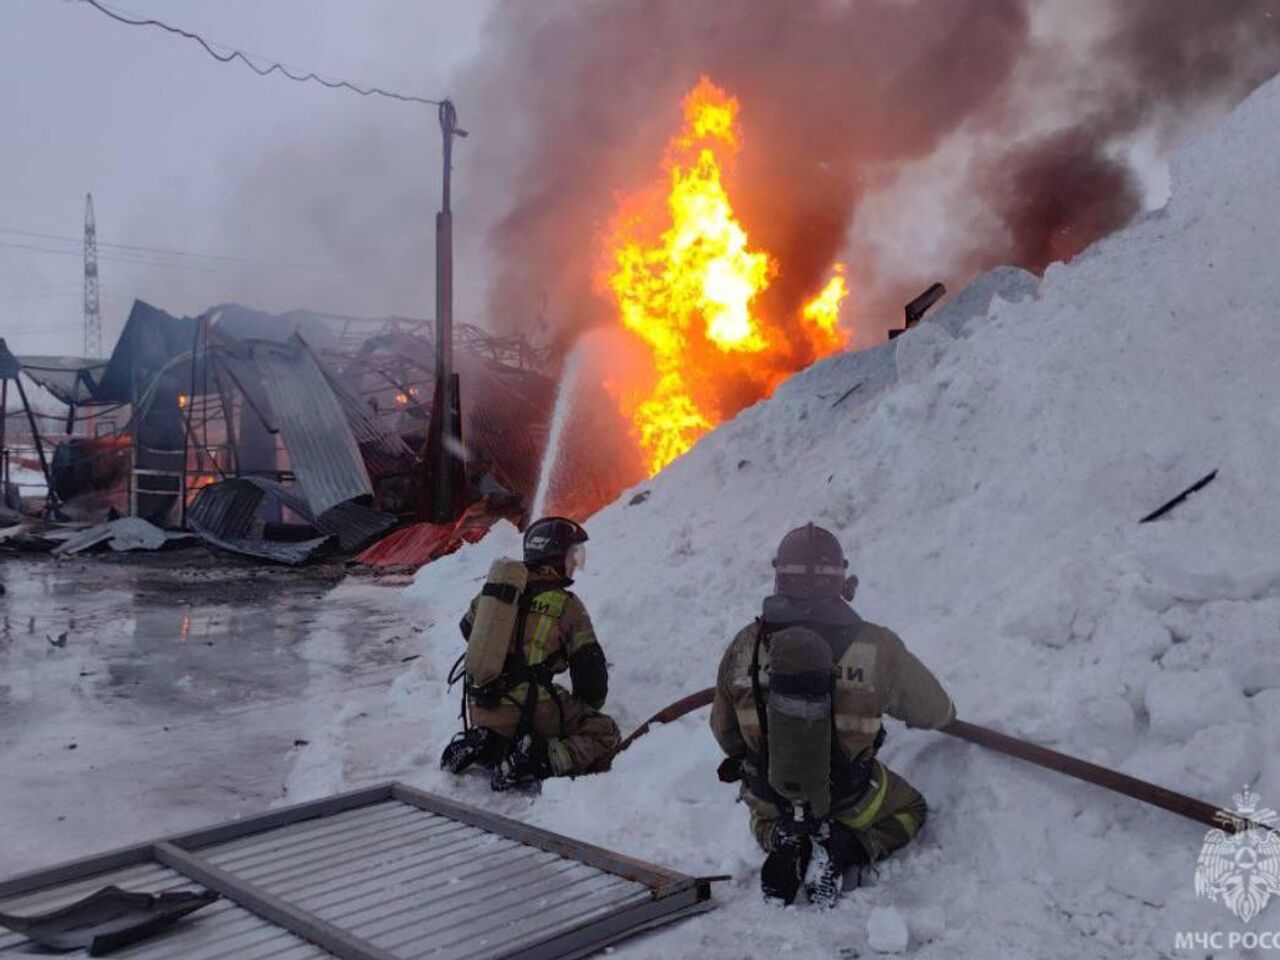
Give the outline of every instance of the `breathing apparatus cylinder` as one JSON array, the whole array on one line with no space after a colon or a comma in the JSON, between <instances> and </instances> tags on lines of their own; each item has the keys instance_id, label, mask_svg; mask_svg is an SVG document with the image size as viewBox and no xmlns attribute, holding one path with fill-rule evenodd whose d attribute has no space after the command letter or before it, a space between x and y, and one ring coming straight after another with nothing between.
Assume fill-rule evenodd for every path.
<instances>
[{"instance_id":1,"label":"breathing apparatus cylinder","mask_svg":"<svg viewBox=\"0 0 1280 960\"><path fill-rule=\"evenodd\" d=\"M474 618L466 649L465 664L468 678L473 687L482 687L498 678L501 674L514 640L519 618L520 601L528 583L528 570L523 562L507 558L499 558L492 563L487 580L478 599Z\"/></svg>"},{"instance_id":2,"label":"breathing apparatus cylinder","mask_svg":"<svg viewBox=\"0 0 1280 960\"><path fill-rule=\"evenodd\" d=\"M834 682L834 670L830 646L822 636L805 627L790 627L771 634L769 650L769 686L767 702L768 780L771 788L793 804L804 805L813 817L824 818L831 808L832 705Z\"/></svg>"}]
</instances>

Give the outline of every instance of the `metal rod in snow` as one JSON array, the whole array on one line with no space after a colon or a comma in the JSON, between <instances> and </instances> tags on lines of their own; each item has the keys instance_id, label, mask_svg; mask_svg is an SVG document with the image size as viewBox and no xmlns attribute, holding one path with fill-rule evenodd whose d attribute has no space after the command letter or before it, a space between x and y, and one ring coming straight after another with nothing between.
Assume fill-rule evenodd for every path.
<instances>
[{"instance_id":1,"label":"metal rod in snow","mask_svg":"<svg viewBox=\"0 0 1280 960\"><path fill-rule=\"evenodd\" d=\"M1158 519L1163 516L1182 503L1192 495L1206 486L1217 477L1218 470L1215 469L1172 499L1139 521L1141 523L1147 523Z\"/></svg>"}]
</instances>

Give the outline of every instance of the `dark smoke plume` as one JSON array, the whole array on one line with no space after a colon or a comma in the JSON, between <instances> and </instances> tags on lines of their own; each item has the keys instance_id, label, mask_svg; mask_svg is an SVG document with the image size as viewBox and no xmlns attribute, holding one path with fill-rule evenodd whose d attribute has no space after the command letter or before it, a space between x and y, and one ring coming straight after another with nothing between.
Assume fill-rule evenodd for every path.
<instances>
[{"instance_id":1,"label":"dark smoke plume","mask_svg":"<svg viewBox=\"0 0 1280 960\"><path fill-rule=\"evenodd\" d=\"M734 181L734 200L756 246L774 253L782 267L763 308L789 312L818 288L830 261L849 255L861 293L858 310L901 302L918 278L860 275L857 249L845 249L861 201L908 166L933 154L953 135L972 140L962 196L981 207L987 226L950 235L947 279L956 282L1002 262L1040 270L1125 224L1141 207L1140 181L1124 150L1137 135L1154 138L1163 151L1280 70L1280 0L854 0L610 0L606 3L545 2L505 4L493 16L483 57L459 95L474 119L468 204L487 208L493 264L490 323L522 327L545 305L563 337L612 319L608 303L593 289L594 241L612 213L615 196L651 182L664 144L678 124L680 97L705 73L741 100L744 147ZM959 210L938 209L931 216L960 223ZM922 225L899 221L890 228L908 232ZM915 265L930 279L930 264Z\"/></svg>"},{"instance_id":2,"label":"dark smoke plume","mask_svg":"<svg viewBox=\"0 0 1280 960\"><path fill-rule=\"evenodd\" d=\"M979 270L1005 261L1040 273L1051 263L1068 261L1096 239L1124 226L1140 209L1140 191L1135 175L1127 165L1105 155L1098 140L1080 128L1067 128L1028 146L1008 152L1000 165L998 182L975 180L1004 227L1004 243L972 252ZM992 170L982 169L979 174L988 178Z\"/></svg>"}]
</instances>

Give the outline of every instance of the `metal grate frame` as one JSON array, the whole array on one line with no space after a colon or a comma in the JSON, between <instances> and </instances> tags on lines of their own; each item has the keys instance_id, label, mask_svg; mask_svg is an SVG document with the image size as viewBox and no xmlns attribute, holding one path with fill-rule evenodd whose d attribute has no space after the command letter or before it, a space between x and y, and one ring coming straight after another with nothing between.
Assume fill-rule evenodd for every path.
<instances>
[{"instance_id":1,"label":"metal grate frame","mask_svg":"<svg viewBox=\"0 0 1280 960\"><path fill-rule=\"evenodd\" d=\"M0 907L30 911L70 901L118 877L161 877L168 888L196 883L221 894L230 905L202 913L167 935L175 948L184 930L213 941L250 926L282 947L294 943L307 957L305 941L342 960L406 960L413 957L549 960L584 957L633 934L712 908L709 880L691 877L395 782L390 782L204 829L116 850L0 881ZM479 876L507 873L507 863L517 863L525 880L507 892L489 880L482 887L494 899L432 910L433 898L444 902L479 888ZM442 878L441 864L462 862L476 879L450 893L458 878ZM13 948L0 931L0 957ZM398 856L404 863L393 868L383 861ZM209 931L221 923L235 929Z\"/></svg>"}]
</instances>

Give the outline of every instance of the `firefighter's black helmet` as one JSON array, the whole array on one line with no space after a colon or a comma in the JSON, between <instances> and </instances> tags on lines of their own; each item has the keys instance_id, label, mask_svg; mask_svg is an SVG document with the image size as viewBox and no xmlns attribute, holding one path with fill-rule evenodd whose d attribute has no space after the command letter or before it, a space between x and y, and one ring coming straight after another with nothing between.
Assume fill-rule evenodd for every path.
<instances>
[{"instance_id":1,"label":"firefighter's black helmet","mask_svg":"<svg viewBox=\"0 0 1280 960\"><path fill-rule=\"evenodd\" d=\"M526 564L544 564L562 561L573 547L588 540L588 535L581 525L567 518L555 516L547 516L534 521L525 531L523 541L523 559Z\"/></svg>"},{"instance_id":2,"label":"firefighter's black helmet","mask_svg":"<svg viewBox=\"0 0 1280 960\"><path fill-rule=\"evenodd\" d=\"M779 545L773 563L775 574L775 589L778 594L799 599L814 600L840 597L846 588L848 563L838 539L828 530L810 523L787 533Z\"/></svg>"}]
</instances>

